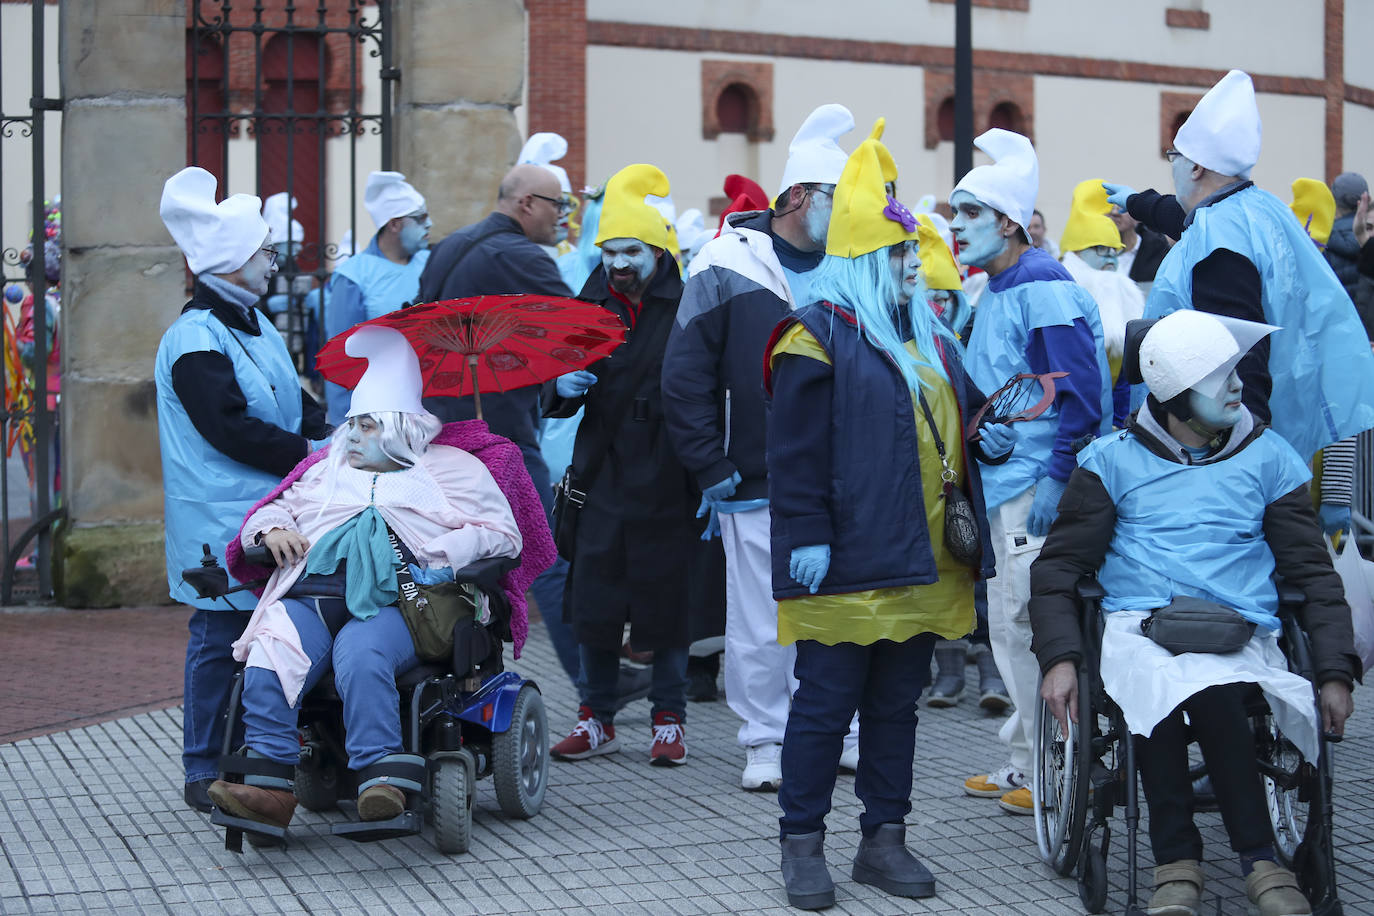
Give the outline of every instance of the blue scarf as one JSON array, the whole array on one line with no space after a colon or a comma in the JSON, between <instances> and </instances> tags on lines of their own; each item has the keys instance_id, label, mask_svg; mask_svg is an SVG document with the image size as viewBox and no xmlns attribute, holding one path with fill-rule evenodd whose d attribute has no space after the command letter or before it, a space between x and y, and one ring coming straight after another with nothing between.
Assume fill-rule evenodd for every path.
<instances>
[{"instance_id":1,"label":"blue scarf","mask_svg":"<svg viewBox=\"0 0 1374 916\"><path fill-rule=\"evenodd\" d=\"M399 596L395 569L395 555L389 540L385 521L374 506L370 505L357 515L330 531L311 547L305 574L333 574L341 561L346 561L345 578L345 597L352 616L366 621L376 615L381 607L395 605Z\"/></svg>"}]
</instances>

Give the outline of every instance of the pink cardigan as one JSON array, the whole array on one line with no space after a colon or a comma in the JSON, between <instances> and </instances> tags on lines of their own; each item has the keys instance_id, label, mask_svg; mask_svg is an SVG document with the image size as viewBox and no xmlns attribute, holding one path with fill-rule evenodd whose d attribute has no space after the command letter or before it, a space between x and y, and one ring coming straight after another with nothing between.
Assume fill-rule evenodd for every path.
<instances>
[{"instance_id":1,"label":"pink cardigan","mask_svg":"<svg viewBox=\"0 0 1374 916\"><path fill-rule=\"evenodd\" d=\"M514 658L519 658L528 632L528 615L525 594L536 577L555 562L556 551L539 496L525 468L521 449L509 440L490 432L484 420L470 420L445 424L433 443L462 449L482 461L509 502L523 541L520 564L500 579L510 604ZM236 537L226 548L226 566L230 575L241 582L270 576L274 568L254 566L245 561L240 539ZM282 493L310 467L328 454L329 446L309 453L274 490L250 509L244 520Z\"/></svg>"}]
</instances>

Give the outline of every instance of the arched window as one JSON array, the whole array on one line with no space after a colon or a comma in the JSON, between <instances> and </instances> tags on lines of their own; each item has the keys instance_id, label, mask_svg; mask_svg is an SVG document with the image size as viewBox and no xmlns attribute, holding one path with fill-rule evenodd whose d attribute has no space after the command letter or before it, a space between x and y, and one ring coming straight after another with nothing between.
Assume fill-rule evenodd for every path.
<instances>
[{"instance_id":1,"label":"arched window","mask_svg":"<svg viewBox=\"0 0 1374 916\"><path fill-rule=\"evenodd\" d=\"M1013 102L1005 101L996 105L989 114L988 123L988 128L1000 128L1024 134L1025 133L1024 120L1020 107Z\"/></svg>"},{"instance_id":2,"label":"arched window","mask_svg":"<svg viewBox=\"0 0 1374 916\"><path fill-rule=\"evenodd\" d=\"M937 110L936 121L939 141L953 141L955 137L955 125L956 121L955 100L953 96L948 96L940 103Z\"/></svg>"},{"instance_id":3,"label":"arched window","mask_svg":"<svg viewBox=\"0 0 1374 916\"><path fill-rule=\"evenodd\" d=\"M720 133L749 133L756 126L758 109L758 99L753 89L745 84L737 82L729 84L722 89L716 100L716 114Z\"/></svg>"}]
</instances>

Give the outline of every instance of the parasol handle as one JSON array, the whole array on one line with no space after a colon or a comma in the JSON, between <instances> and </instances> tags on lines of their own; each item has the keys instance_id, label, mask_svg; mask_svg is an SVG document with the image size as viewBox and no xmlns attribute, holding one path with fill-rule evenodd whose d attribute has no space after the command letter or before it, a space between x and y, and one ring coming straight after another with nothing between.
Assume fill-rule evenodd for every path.
<instances>
[{"instance_id":1,"label":"parasol handle","mask_svg":"<svg viewBox=\"0 0 1374 916\"><path fill-rule=\"evenodd\" d=\"M478 355L474 353L467 356L467 362L472 374L473 390L475 409L475 415L477 419L482 420L483 416L480 394L478 383Z\"/></svg>"}]
</instances>

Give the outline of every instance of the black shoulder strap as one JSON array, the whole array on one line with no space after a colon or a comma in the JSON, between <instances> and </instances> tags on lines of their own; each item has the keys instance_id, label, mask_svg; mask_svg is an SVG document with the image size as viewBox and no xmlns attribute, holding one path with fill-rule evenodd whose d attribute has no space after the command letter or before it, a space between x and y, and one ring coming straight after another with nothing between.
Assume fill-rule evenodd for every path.
<instances>
[{"instance_id":1,"label":"black shoulder strap","mask_svg":"<svg viewBox=\"0 0 1374 916\"><path fill-rule=\"evenodd\" d=\"M648 370L655 362L655 354L662 354L673 323L672 319L662 322L663 330L640 351L639 360L627 376L629 383L626 387L626 395L622 401L604 413L605 421L600 427L601 437L597 440L595 448L590 450L591 458L578 475L580 483L584 490L589 490L601 468L614 436L635 398L635 393Z\"/></svg>"},{"instance_id":2,"label":"black shoulder strap","mask_svg":"<svg viewBox=\"0 0 1374 916\"><path fill-rule=\"evenodd\" d=\"M433 286L429 292L421 291L422 295L417 295L417 302L432 301L441 296L445 285L453 272L466 257L470 253L483 241L498 234L511 231L509 227L501 226L478 235L462 247L450 263L437 285Z\"/></svg>"}]
</instances>

